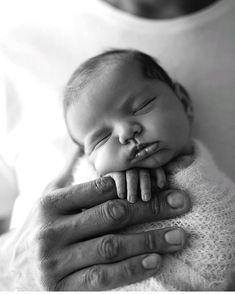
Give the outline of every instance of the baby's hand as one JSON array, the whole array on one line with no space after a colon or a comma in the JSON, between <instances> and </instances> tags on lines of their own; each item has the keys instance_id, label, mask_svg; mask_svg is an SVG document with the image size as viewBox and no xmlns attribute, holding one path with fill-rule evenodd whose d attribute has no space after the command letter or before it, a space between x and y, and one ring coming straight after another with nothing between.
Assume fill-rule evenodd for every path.
<instances>
[{"instance_id":1,"label":"baby's hand","mask_svg":"<svg viewBox=\"0 0 235 294\"><path fill-rule=\"evenodd\" d=\"M117 194L119 198L123 199L127 198L128 202L134 203L137 201L138 193L139 192L143 201L149 201L151 198L151 189L152 181L155 181L156 185L161 189L166 185L166 178L164 170L162 168L152 169L139 169L131 169L124 171L118 172L114 172L107 175L107 176L111 176L114 180L116 184Z\"/></svg>"}]
</instances>

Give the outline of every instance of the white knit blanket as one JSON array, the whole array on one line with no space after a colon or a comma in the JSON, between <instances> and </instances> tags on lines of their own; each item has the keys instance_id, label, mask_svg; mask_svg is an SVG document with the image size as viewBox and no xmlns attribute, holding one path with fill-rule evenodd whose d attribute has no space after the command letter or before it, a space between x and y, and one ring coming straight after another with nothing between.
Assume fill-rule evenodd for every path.
<instances>
[{"instance_id":1,"label":"white knit blanket","mask_svg":"<svg viewBox=\"0 0 235 294\"><path fill-rule=\"evenodd\" d=\"M231 274L235 269L235 185L225 174L218 170L208 150L199 142L195 140L195 160L189 167L179 170L169 179L171 188L181 189L187 192L191 198L192 208L190 212L180 217L173 219L148 223L132 227L128 232L138 232L171 226L179 226L186 230L189 234L188 242L182 251L174 254L168 254L163 257L163 266L157 275L141 282L116 289L114 291L151 291L180 290L184 291L191 290L225 290Z\"/></svg>"}]
</instances>

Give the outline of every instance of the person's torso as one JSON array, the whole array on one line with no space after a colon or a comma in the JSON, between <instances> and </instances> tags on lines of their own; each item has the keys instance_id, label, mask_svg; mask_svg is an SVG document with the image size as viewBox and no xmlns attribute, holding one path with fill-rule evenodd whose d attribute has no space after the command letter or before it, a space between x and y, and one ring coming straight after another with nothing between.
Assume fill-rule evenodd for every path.
<instances>
[{"instance_id":1,"label":"person's torso","mask_svg":"<svg viewBox=\"0 0 235 294\"><path fill-rule=\"evenodd\" d=\"M235 4L233 0L222 0L201 12L185 17L169 20L145 20L119 11L100 1L94 0L80 2L72 0L68 1L57 1L53 0L37 2L25 0L19 4L15 1L9 1L10 5L1 11L0 48L1 53L4 57L6 80L7 105L10 115L9 125L10 141L14 144L13 153L18 155L16 162L20 173L26 175L22 179L22 192L27 183L27 177L36 172L32 185L37 185L41 176L41 187L52 177L63 163L67 155L73 147L66 132L63 119L61 96L63 87L72 73L82 61L105 50L112 48L129 48L141 50L157 58L159 62L169 73L176 80L182 83L190 94L194 104L195 116L193 135L200 138L210 149L219 167L235 180L235 166L233 160L233 150L235 150L235 93ZM14 11L10 15L12 3L16 5Z\"/></svg>"}]
</instances>

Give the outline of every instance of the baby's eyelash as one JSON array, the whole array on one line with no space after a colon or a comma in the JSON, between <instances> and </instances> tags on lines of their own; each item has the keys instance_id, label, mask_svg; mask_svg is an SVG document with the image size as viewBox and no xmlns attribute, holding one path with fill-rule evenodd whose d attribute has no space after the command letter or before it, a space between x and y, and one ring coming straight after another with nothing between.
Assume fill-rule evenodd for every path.
<instances>
[{"instance_id":1,"label":"baby's eyelash","mask_svg":"<svg viewBox=\"0 0 235 294\"><path fill-rule=\"evenodd\" d=\"M99 147L100 145L104 143L104 141L107 141L111 135L111 133L108 134L104 137L102 139L98 139L100 140L96 142L94 149Z\"/></svg>"},{"instance_id":2,"label":"baby's eyelash","mask_svg":"<svg viewBox=\"0 0 235 294\"><path fill-rule=\"evenodd\" d=\"M132 113L135 114L139 111L146 107L148 105L156 99L156 97L153 97L153 98L149 100L135 109Z\"/></svg>"}]
</instances>

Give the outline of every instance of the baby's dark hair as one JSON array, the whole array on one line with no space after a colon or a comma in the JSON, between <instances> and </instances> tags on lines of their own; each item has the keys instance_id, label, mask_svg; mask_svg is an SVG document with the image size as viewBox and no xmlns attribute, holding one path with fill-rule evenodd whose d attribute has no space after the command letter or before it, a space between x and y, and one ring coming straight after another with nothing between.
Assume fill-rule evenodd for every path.
<instances>
[{"instance_id":1,"label":"baby's dark hair","mask_svg":"<svg viewBox=\"0 0 235 294\"><path fill-rule=\"evenodd\" d=\"M91 80L97 76L97 74L109 64L121 62L126 61L136 61L139 63L142 74L147 78L152 79L158 79L166 83L173 89L174 84L172 80L167 73L158 63L154 58L142 52L135 50L113 49L115 50L109 50L104 52L89 59L80 65L75 71L67 83L64 90L64 98L63 102L64 110L65 122L66 120L66 114L68 109L72 104L76 102L79 97L79 94L82 90Z\"/></svg>"}]
</instances>

